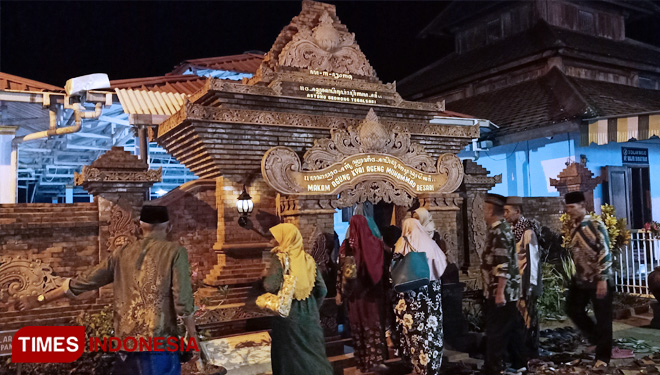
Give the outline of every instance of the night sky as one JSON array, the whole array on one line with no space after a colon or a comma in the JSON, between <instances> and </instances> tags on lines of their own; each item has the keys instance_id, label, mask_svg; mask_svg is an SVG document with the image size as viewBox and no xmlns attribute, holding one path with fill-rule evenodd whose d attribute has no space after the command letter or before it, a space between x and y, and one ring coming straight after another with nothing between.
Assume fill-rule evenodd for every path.
<instances>
[{"instance_id":1,"label":"night sky","mask_svg":"<svg viewBox=\"0 0 660 375\"><path fill-rule=\"evenodd\" d=\"M1 1L0 5L1 21L0 71L62 87L68 78L98 72L108 73L110 80L163 75L183 60L237 54L252 50L268 51L281 30L301 9L301 1L278 1L146 2L37 2ZM355 34L358 43L383 82L398 80L427 65L453 49L453 40L437 38L419 39L416 35L449 3L445 2L376 2L328 1L337 5L338 18Z\"/></svg>"},{"instance_id":2,"label":"night sky","mask_svg":"<svg viewBox=\"0 0 660 375\"><path fill-rule=\"evenodd\" d=\"M72 2L59 1L41 2L0 0L0 71L60 86L71 77L100 72L107 73L111 80L163 75L183 60L237 54L251 50L268 51L281 30L301 9L301 1L218 1L202 2L192 1ZM357 41L382 81L389 82L401 79L438 59L453 50L453 39L433 37L421 39L416 36L449 2L443 1L327 1L336 5L338 17L356 36ZM626 26L627 37L660 46L660 18L642 19L630 19Z\"/></svg>"}]
</instances>

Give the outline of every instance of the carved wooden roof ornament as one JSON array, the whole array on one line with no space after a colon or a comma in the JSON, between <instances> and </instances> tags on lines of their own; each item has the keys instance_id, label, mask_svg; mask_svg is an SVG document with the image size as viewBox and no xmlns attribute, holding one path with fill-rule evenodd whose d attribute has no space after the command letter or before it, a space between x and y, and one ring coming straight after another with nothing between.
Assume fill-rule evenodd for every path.
<instances>
[{"instance_id":1,"label":"carved wooden roof ornament","mask_svg":"<svg viewBox=\"0 0 660 375\"><path fill-rule=\"evenodd\" d=\"M375 77L375 72L355 41L355 35L335 28L334 22L326 10L319 19L319 24L311 30L306 24L294 35L292 40L283 48L279 56L279 65L283 66L339 73L343 73Z\"/></svg>"},{"instance_id":2,"label":"carved wooden roof ornament","mask_svg":"<svg viewBox=\"0 0 660 375\"><path fill-rule=\"evenodd\" d=\"M304 0L301 13L293 19L282 31L265 57L256 74L249 82L253 84L260 82L270 82L273 78L273 73L296 69L315 70L340 74L349 74L377 80L375 71L357 44L353 33L349 33L345 25L340 22L336 14L336 9L334 5L312 1Z\"/></svg>"},{"instance_id":3,"label":"carved wooden roof ornament","mask_svg":"<svg viewBox=\"0 0 660 375\"><path fill-rule=\"evenodd\" d=\"M446 112L443 102L435 103L405 101L397 92L395 83L382 83L356 42L355 37L339 19L334 5L308 0L302 0L302 10L281 31L254 76L239 83L210 78L203 88L191 96L181 109L158 126L158 143L199 177L204 178L251 173L258 168L264 153L277 137L279 145L290 147L273 155L301 163L301 170L314 171L327 167L349 155L372 154L385 145L383 154L392 155L419 172L439 174L436 160L445 152L458 153L471 139L479 137L479 123L475 120L470 126L463 120L450 123L451 116L464 116ZM383 136L375 137L373 146L363 133L360 144L350 141L370 108L377 108L382 119L377 125L387 130L387 141ZM313 140L324 132L336 128L332 135L326 142L335 148L329 148L321 143L313 148ZM426 152L410 142L410 138L426 146ZM301 161L297 156L311 149L310 155ZM441 124L433 120L439 117L446 118ZM378 133L378 129L367 131L368 125L364 131ZM297 185L288 191L297 191Z\"/></svg>"},{"instance_id":4,"label":"carved wooden roof ornament","mask_svg":"<svg viewBox=\"0 0 660 375\"><path fill-rule=\"evenodd\" d=\"M338 202L342 205L368 200L375 202L382 200L399 204L408 204L417 194L432 193L451 193L460 186L464 174L461 160L455 154L442 154L436 162L427 154L422 146L411 142L408 130L396 127L390 131L380 122L372 108L357 128L351 127L347 129L332 128L330 138L316 140L314 146L305 153L303 165L297 153L289 148L280 146L272 148L266 152L262 160L262 174L267 183L282 194L317 194L339 195Z\"/></svg>"}]
</instances>

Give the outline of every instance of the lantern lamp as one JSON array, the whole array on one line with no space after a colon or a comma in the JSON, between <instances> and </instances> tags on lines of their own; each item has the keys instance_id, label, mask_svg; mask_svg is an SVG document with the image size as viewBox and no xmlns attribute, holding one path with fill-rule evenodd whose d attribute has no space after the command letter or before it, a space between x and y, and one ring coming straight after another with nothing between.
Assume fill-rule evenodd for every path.
<instances>
[{"instance_id":1,"label":"lantern lamp","mask_svg":"<svg viewBox=\"0 0 660 375\"><path fill-rule=\"evenodd\" d=\"M247 219L253 209L253 204L252 197L248 194L246 190L245 185L243 185L243 191L239 196L237 200L237 209L240 216L238 222L241 227L245 227L247 224Z\"/></svg>"}]
</instances>

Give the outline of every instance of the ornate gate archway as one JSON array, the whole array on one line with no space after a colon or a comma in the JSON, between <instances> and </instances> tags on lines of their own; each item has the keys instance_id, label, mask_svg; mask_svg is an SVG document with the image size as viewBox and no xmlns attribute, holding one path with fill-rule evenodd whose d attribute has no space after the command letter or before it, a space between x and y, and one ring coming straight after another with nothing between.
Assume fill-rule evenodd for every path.
<instances>
[{"instance_id":1,"label":"ornate gate archway","mask_svg":"<svg viewBox=\"0 0 660 375\"><path fill-rule=\"evenodd\" d=\"M309 246L315 239L314 233L332 233L334 225L333 216L337 208L347 207L366 201L377 203L381 201L399 206L409 207L415 198L419 198L422 205L431 211L458 211L461 198L452 193L461 185L464 175L462 162L456 155L448 153L440 155L436 161L425 151L423 146L411 141L409 130L398 126L390 130L383 125L371 108L365 119L356 127L331 129L330 137L315 140L313 146L305 152L302 163L297 153L289 147L278 146L269 149L262 159L261 170L264 181L279 193L279 213L289 222L296 224L300 229ZM444 227L450 226L446 239L455 251L450 251L452 261L456 261L455 216L435 219Z\"/></svg>"},{"instance_id":2,"label":"ornate gate archway","mask_svg":"<svg viewBox=\"0 0 660 375\"><path fill-rule=\"evenodd\" d=\"M254 218L262 211L271 214L277 213L299 226L305 239L305 248L311 248L313 231L332 233L334 209L367 200L389 202L407 207L414 196L432 212L438 228L448 236L449 258L456 259L456 216L462 199L454 191L460 186L463 171L456 154L480 134L477 121L466 116L445 111L444 104L405 101L396 91L396 83L382 83L357 44L355 37L339 19L333 5L303 0L302 11L280 33L254 77L240 83L209 79L204 88L190 97L182 109L158 127L158 142L179 161L201 178L216 180L216 204L218 212L217 239L214 249L218 254L218 264L205 281L212 285L232 282L236 279L224 270L249 265L251 271L262 263L261 252L269 246L260 236L238 226L235 200L245 184L254 201Z\"/></svg>"}]
</instances>

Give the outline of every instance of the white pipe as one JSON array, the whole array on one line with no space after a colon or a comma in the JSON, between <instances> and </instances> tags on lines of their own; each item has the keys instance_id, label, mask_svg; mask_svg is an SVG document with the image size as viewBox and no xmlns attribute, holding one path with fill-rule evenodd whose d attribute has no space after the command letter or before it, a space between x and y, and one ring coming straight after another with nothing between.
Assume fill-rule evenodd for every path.
<instances>
[{"instance_id":1,"label":"white pipe","mask_svg":"<svg viewBox=\"0 0 660 375\"><path fill-rule=\"evenodd\" d=\"M96 102L94 111L83 111L82 105L78 104L78 109L74 109L75 124L69 127L57 128L57 113L52 108L49 113L50 124L48 130L32 133L21 137L17 137L12 140L11 147L11 165L10 188L14 192L14 202L17 203L17 181L18 159L18 147L21 143L42 138L46 138L51 136L69 134L77 132L82 128L82 119L94 119L99 118L102 112L102 103Z\"/></svg>"},{"instance_id":2,"label":"white pipe","mask_svg":"<svg viewBox=\"0 0 660 375\"><path fill-rule=\"evenodd\" d=\"M18 145L13 142L11 143L10 180L10 189L13 193L14 203L17 203L18 193L17 187L18 177Z\"/></svg>"},{"instance_id":3,"label":"white pipe","mask_svg":"<svg viewBox=\"0 0 660 375\"><path fill-rule=\"evenodd\" d=\"M13 143L19 144L28 141L47 137L51 136L69 134L77 132L81 129L82 123L82 119L94 119L100 117L102 110L102 103L96 103L94 112L83 111L78 109L74 110L75 122L73 126L61 128L56 128L56 115L51 117L51 121L55 121L55 127L51 122L49 130L32 133L22 137L18 137L13 140ZM83 107L79 105L79 108Z\"/></svg>"}]
</instances>

